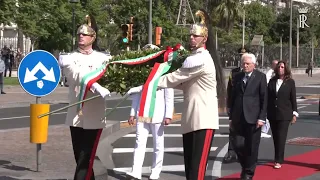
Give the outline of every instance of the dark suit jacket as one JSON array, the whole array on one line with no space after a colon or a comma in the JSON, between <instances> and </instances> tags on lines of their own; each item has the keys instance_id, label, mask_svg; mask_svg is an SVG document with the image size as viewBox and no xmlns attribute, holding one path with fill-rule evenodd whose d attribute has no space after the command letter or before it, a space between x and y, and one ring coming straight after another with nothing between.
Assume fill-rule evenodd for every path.
<instances>
[{"instance_id":1,"label":"dark suit jacket","mask_svg":"<svg viewBox=\"0 0 320 180\"><path fill-rule=\"evenodd\" d=\"M268 99L267 116L270 121L275 120L291 120L293 116L293 111L297 111L296 92L295 81L292 79L284 80L278 91L278 94L276 91L276 86L277 78L273 77L270 81L268 85Z\"/></svg>"},{"instance_id":2,"label":"dark suit jacket","mask_svg":"<svg viewBox=\"0 0 320 180\"><path fill-rule=\"evenodd\" d=\"M246 73L242 72L237 74L234 79L233 86L232 94L230 115L229 119L235 123L240 122L242 113L243 113L245 119L247 123L252 124L256 124L258 120L266 121L267 105L267 88L266 75L260 71L254 70L251 75L244 90L243 85L243 79Z\"/></svg>"},{"instance_id":3,"label":"dark suit jacket","mask_svg":"<svg viewBox=\"0 0 320 180\"><path fill-rule=\"evenodd\" d=\"M231 108L231 99L233 83L233 78L234 80L235 75L241 72L241 68L239 67L232 69L230 73L227 87L227 108Z\"/></svg>"}]
</instances>

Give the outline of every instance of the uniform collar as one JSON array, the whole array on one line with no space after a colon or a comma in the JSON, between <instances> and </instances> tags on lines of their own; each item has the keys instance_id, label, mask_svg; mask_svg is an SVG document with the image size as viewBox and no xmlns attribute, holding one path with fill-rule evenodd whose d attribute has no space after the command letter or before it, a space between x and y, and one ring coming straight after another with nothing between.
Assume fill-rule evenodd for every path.
<instances>
[{"instance_id":1,"label":"uniform collar","mask_svg":"<svg viewBox=\"0 0 320 180\"><path fill-rule=\"evenodd\" d=\"M192 54L200 53L206 50L204 47L201 47L197 49L192 51Z\"/></svg>"},{"instance_id":2,"label":"uniform collar","mask_svg":"<svg viewBox=\"0 0 320 180\"><path fill-rule=\"evenodd\" d=\"M85 50L78 48L78 52L82 53L80 54L88 55L92 53L93 51L93 49Z\"/></svg>"}]
</instances>

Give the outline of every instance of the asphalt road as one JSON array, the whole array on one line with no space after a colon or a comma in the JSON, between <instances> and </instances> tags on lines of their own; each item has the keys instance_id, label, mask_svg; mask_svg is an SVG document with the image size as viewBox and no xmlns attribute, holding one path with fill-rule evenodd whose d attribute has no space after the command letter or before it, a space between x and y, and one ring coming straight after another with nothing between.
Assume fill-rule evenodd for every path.
<instances>
[{"instance_id":1,"label":"asphalt road","mask_svg":"<svg viewBox=\"0 0 320 180\"><path fill-rule=\"evenodd\" d=\"M319 87L315 88L317 87L296 87L297 95L302 94L310 95L315 94L320 94L320 85Z\"/></svg>"},{"instance_id":2,"label":"asphalt road","mask_svg":"<svg viewBox=\"0 0 320 180\"><path fill-rule=\"evenodd\" d=\"M179 121L165 128L165 147L164 164L161 179L184 179L184 166L182 146L181 131ZM221 177L241 171L238 163L225 164L221 163L222 158L224 157L228 147L228 121L226 117L220 117L220 129L216 131L211 150L207 170L206 179L212 179L212 177ZM300 114L300 118L298 118L298 123L290 127L288 138L289 139L301 136L314 137L318 137L320 133L318 132L319 127L318 104L318 99L298 99L298 110ZM123 135L123 137L119 139L112 144L113 148L113 152L112 156L115 166L114 171L116 174L121 175L131 170L135 140L135 131ZM262 138L260 147L259 164L272 161L273 155L273 142L272 138ZM152 137L148 137L147 152L145 158L143 171L144 175L144 178L147 178L150 172L150 168L152 161L152 149L153 151ZM291 145L287 146L286 157L297 154L299 154L316 148L313 147L303 146L294 146ZM320 89L318 88L297 88L297 94L304 93L312 94ZM268 133L271 134L271 129Z\"/></svg>"},{"instance_id":3,"label":"asphalt road","mask_svg":"<svg viewBox=\"0 0 320 180\"><path fill-rule=\"evenodd\" d=\"M5 130L3 129L8 129L28 127L30 126L30 120L29 116L30 114L30 107L19 107L17 108L10 108L0 109L0 129ZM109 120L120 121L127 120L128 118L131 105L131 100L127 99L113 112L106 118ZM49 125L55 125L64 124L66 116L66 110L65 110L49 116ZM177 96L176 95L175 100L177 102L175 105L175 110L177 113L181 112L182 107L181 102L181 96ZM118 104L121 99L116 99L118 100L107 100L106 104L109 110L116 106L116 104ZM57 104L55 105L51 105L50 107L50 111L51 111L64 107L69 104Z\"/></svg>"}]
</instances>

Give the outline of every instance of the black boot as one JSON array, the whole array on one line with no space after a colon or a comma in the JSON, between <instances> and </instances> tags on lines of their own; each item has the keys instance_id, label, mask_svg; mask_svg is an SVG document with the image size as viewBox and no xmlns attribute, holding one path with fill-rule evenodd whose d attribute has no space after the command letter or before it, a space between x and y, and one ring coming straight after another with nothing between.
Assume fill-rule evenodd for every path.
<instances>
[{"instance_id":1,"label":"black boot","mask_svg":"<svg viewBox=\"0 0 320 180\"><path fill-rule=\"evenodd\" d=\"M224 158L224 163L228 163L237 162L237 156L235 152L231 150L230 149Z\"/></svg>"}]
</instances>

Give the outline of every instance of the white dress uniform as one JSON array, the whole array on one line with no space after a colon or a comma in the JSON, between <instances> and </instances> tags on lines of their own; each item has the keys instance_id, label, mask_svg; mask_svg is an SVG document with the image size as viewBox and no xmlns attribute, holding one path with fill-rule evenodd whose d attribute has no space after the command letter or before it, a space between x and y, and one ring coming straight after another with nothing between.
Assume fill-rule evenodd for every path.
<instances>
[{"instance_id":1,"label":"white dress uniform","mask_svg":"<svg viewBox=\"0 0 320 180\"><path fill-rule=\"evenodd\" d=\"M5 65L4 58L3 59L1 55L0 58L0 91L3 92L3 88L4 78Z\"/></svg>"},{"instance_id":2,"label":"white dress uniform","mask_svg":"<svg viewBox=\"0 0 320 180\"><path fill-rule=\"evenodd\" d=\"M184 62L181 68L174 72L165 75L160 77L158 86L164 88L172 88L179 89L183 90L184 97L182 117L181 122L183 133L184 134L195 131L205 129L219 129L219 125L218 104L216 86L216 76L215 67L214 63L210 54L207 50L203 48L199 48L190 55Z\"/></svg>"},{"instance_id":3,"label":"white dress uniform","mask_svg":"<svg viewBox=\"0 0 320 180\"><path fill-rule=\"evenodd\" d=\"M148 137L149 132L151 131L153 138L153 146L154 150L153 155L153 161L151 169L150 179L158 179L160 175L162 168L164 152L164 124L163 122L166 117L172 119L174 106L174 90L170 88L165 89L161 89L156 92L156 101L154 115L151 123L137 122L136 139L133 162L132 172L126 174L138 179L141 179L142 169L143 164L145 155L146 145ZM140 100L141 93L133 94L132 101L132 106L130 116L134 116L138 119Z\"/></svg>"},{"instance_id":4,"label":"white dress uniform","mask_svg":"<svg viewBox=\"0 0 320 180\"><path fill-rule=\"evenodd\" d=\"M94 51L92 53L87 55L79 52L74 52L68 55L65 55L61 58L59 58L60 64L63 68L63 74L67 77L69 86L69 103L71 104L79 101L80 91L80 82L83 77L87 74L101 67L104 62L108 61L112 57L100 52ZM106 126L105 110L106 106L104 98L97 98L90 101L85 102L82 111L82 115L79 115L79 112L77 110L77 106L70 107L68 110L66 120L66 125L74 127L80 127L84 129L100 129ZM100 94L96 92L88 91L86 98L89 98L95 96Z\"/></svg>"},{"instance_id":5,"label":"white dress uniform","mask_svg":"<svg viewBox=\"0 0 320 180\"><path fill-rule=\"evenodd\" d=\"M4 73L5 69L5 63L3 58L2 57L1 55L0 57L0 73Z\"/></svg>"}]
</instances>

